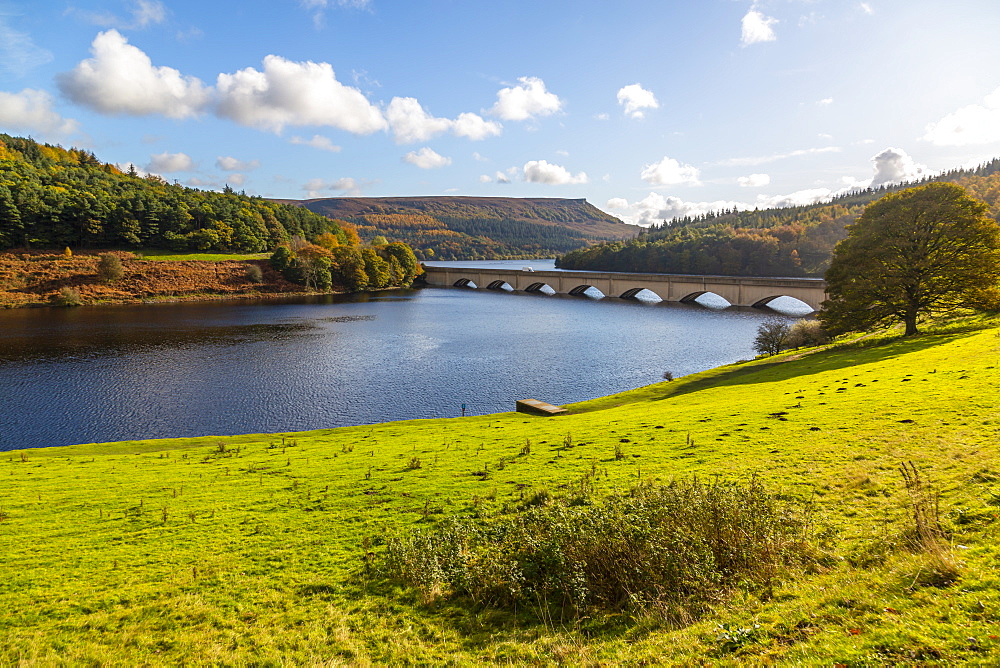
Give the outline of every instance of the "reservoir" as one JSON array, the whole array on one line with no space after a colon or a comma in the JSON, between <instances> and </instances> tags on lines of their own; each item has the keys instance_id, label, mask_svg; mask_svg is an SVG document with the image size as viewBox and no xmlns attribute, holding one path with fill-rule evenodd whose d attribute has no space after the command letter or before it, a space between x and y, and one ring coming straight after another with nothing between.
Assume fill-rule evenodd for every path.
<instances>
[{"instance_id":1,"label":"reservoir","mask_svg":"<svg viewBox=\"0 0 1000 668\"><path fill-rule=\"evenodd\" d=\"M758 326L772 311L535 294L466 289L429 288L369 294L245 302L227 301L0 311L0 450L148 438L296 431L408 419L460 416L465 403L467 416L512 410L516 399L533 398L556 404L576 402L660 381L665 370L679 376L753 356L752 342Z\"/></svg>"}]
</instances>

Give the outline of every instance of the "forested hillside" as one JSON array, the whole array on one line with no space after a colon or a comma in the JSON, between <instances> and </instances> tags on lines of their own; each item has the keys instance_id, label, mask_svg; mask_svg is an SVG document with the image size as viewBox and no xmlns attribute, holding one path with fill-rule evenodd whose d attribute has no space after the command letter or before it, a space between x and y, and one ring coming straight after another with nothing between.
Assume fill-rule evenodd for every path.
<instances>
[{"instance_id":1,"label":"forested hillside","mask_svg":"<svg viewBox=\"0 0 1000 668\"><path fill-rule=\"evenodd\" d=\"M423 259L489 259L551 256L607 240L619 240L633 237L641 228L626 224L582 200L545 198L426 197L361 198L346 197L282 202L296 204L334 219L344 220L356 226L362 238L367 241L383 235L388 241L405 241Z\"/></svg>"},{"instance_id":2,"label":"forested hillside","mask_svg":"<svg viewBox=\"0 0 1000 668\"><path fill-rule=\"evenodd\" d=\"M311 241L323 233L333 233L349 244L350 233L328 219L305 208L281 204L227 190L222 193L198 190L169 183L155 175L139 177L132 168L127 172L101 161L91 152L42 144L31 140L0 134L0 248L152 248L253 252L267 251L297 235Z\"/></svg>"},{"instance_id":3,"label":"forested hillside","mask_svg":"<svg viewBox=\"0 0 1000 668\"><path fill-rule=\"evenodd\" d=\"M692 218L675 219L641 232L635 239L601 244L567 253L558 259L557 266L568 269L735 275L801 276L822 276L828 266L834 245L846 236L845 227L854 221L867 204L890 192L914 185L910 183L846 194L824 204L776 209L745 211L725 211ZM1000 216L1000 158L972 170L956 170L924 181L952 182L965 187L972 196L987 202L994 217Z\"/></svg>"}]
</instances>

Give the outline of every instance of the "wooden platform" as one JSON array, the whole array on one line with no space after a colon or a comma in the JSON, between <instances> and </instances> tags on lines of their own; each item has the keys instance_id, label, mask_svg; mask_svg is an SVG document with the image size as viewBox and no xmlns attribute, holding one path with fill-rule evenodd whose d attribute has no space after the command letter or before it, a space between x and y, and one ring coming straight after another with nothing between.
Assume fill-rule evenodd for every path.
<instances>
[{"instance_id":1,"label":"wooden platform","mask_svg":"<svg viewBox=\"0 0 1000 668\"><path fill-rule=\"evenodd\" d=\"M545 416L549 416L556 415L567 412L566 409L535 399L516 400L516 411L519 412Z\"/></svg>"}]
</instances>

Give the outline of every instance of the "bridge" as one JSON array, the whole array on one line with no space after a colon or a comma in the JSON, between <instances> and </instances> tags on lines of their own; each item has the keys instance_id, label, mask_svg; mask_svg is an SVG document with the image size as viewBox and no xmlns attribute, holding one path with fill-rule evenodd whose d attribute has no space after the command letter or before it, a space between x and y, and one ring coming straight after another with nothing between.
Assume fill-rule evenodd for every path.
<instances>
[{"instance_id":1,"label":"bridge","mask_svg":"<svg viewBox=\"0 0 1000 668\"><path fill-rule=\"evenodd\" d=\"M540 292L547 286L557 294L581 295L591 287L607 296L632 299L642 290L650 290L663 301L691 303L705 293L714 293L735 306L763 307L776 298L786 296L802 301L814 310L818 310L826 297L826 284L823 279L750 277L575 271L533 271L510 268L468 268L425 266L427 285L438 287L472 287L483 289Z\"/></svg>"}]
</instances>

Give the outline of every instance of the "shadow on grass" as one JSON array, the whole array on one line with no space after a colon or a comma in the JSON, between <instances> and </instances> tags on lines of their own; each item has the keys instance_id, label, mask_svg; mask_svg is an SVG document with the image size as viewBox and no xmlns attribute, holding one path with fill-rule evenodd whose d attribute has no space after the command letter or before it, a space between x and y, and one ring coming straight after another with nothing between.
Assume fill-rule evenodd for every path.
<instances>
[{"instance_id":1,"label":"shadow on grass","mask_svg":"<svg viewBox=\"0 0 1000 668\"><path fill-rule=\"evenodd\" d=\"M784 380L879 362L953 342L981 328L970 328L962 331L950 331L946 334L928 334L905 338L900 337L873 341L863 340L834 348L819 350L790 360L787 355L758 362L752 365L727 368L716 373L678 385L650 398L654 400L661 400L694 392L720 385L744 385Z\"/></svg>"}]
</instances>

